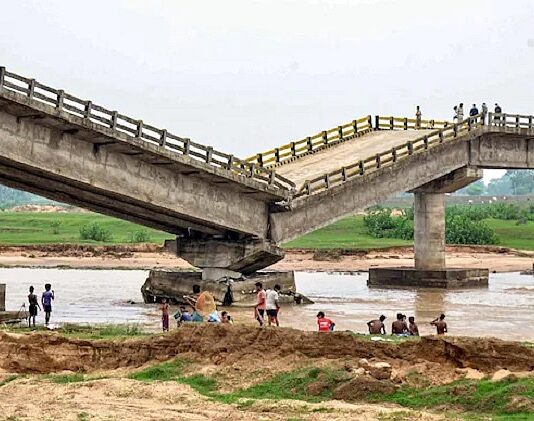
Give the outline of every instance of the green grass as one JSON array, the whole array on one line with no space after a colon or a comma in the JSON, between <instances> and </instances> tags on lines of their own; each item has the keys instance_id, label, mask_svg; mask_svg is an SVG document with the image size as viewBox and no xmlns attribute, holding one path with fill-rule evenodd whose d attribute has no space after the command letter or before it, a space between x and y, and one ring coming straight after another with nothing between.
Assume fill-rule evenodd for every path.
<instances>
[{"instance_id":1,"label":"green grass","mask_svg":"<svg viewBox=\"0 0 534 421\"><path fill-rule=\"evenodd\" d=\"M534 400L534 379L527 378L493 382L489 380L474 381L462 380L439 386L427 385L421 387L403 386L392 394L368 395L367 400L373 403L394 403L410 409L444 410L459 412L463 418L475 420L488 419L506 419L515 420L532 419L532 413L524 412L524 408L514 405L514 399ZM271 378L250 387L227 393L220 393L216 379L200 374L184 376L182 371L186 363L180 359L156 365L130 375L130 378L145 382L162 381L175 381L188 385L201 394L218 402L246 407L250 407L255 401L264 399L277 400L288 399L316 403L331 399L335 388L349 380L349 375L344 371L325 368L306 368L278 374ZM323 386L318 393L310 394L307 387L319 380Z\"/></svg>"},{"instance_id":2,"label":"green grass","mask_svg":"<svg viewBox=\"0 0 534 421\"><path fill-rule=\"evenodd\" d=\"M92 339L96 340L101 339L124 339L134 337L151 335L151 333L145 332L137 325L88 325L66 324L53 331L64 336L80 339ZM2 330L19 333L27 333L37 331L51 333L48 329L43 326L38 326L35 328L22 327L16 326L8 326L0 328Z\"/></svg>"},{"instance_id":3,"label":"green grass","mask_svg":"<svg viewBox=\"0 0 534 421\"><path fill-rule=\"evenodd\" d=\"M534 400L534 379L521 379L517 380L509 380L498 382L493 382L489 380L473 381L462 380L439 386L433 386L422 388L409 387L405 386L390 395L369 396L370 402L389 402L414 409L451 408L459 408L463 411L475 414L488 414L503 415L513 414L518 419L527 413L521 412L512 407L512 398L524 398Z\"/></svg>"},{"instance_id":4,"label":"green grass","mask_svg":"<svg viewBox=\"0 0 534 421\"><path fill-rule=\"evenodd\" d=\"M0 212L0 245L23 245L65 243L70 244L94 244L98 245L111 244L129 244L135 232L146 231L149 235L150 243L163 244L164 240L175 238L170 234L143 227L123 220L92 213L44 213ZM399 239L381 238L375 238L369 235L363 221L363 216L358 215L343 219L329 226L310 233L283 245L284 248L323 249L367 249L384 248L396 246L409 246L413 242ZM487 219L488 225L495 230L500 240L498 245L525 250L534 250L534 222L530 221L526 224L518 225L512 220L508 221L492 219ZM109 242L103 243L80 239L80 227L94 223L97 223L113 235Z\"/></svg>"},{"instance_id":5,"label":"green grass","mask_svg":"<svg viewBox=\"0 0 534 421\"><path fill-rule=\"evenodd\" d=\"M359 215L343 219L329 226L310 233L283 245L284 248L321 249L370 249L412 245L413 241L387 238L374 238L368 233L363 220L363 216ZM522 250L534 250L534 221L530 221L526 224L519 225L513 220L504 220L488 219L484 221L496 232L499 239L499 246L514 248Z\"/></svg>"},{"instance_id":6,"label":"green grass","mask_svg":"<svg viewBox=\"0 0 534 421\"><path fill-rule=\"evenodd\" d=\"M85 244L120 244L129 243L134 233L140 231L146 231L150 237L150 242L161 244L167 239L175 238L170 234L140 226L130 222L94 213L36 213L14 212L0 212L0 244L7 245L47 244L58 243ZM89 240L80 240L80 227L93 223L97 223L112 233L112 239L106 243L101 243Z\"/></svg>"},{"instance_id":7,"label":"green grass","mask_svg":"<svg viewBox=\"0 0 534 421\"><path fill-rule=\"evenodd\" d=\"M303 236L297 239L284 244L284 248L324 249L340 248L341 249L363 249L384 248L394 246L400 246L411 245L413 242L399 239L381 239L372 237L367 231L363 221L363 216L359 215L349 217L341 220L327 227L318 230Z\"/></svg>"},{"instance_id":8,"label":"green grass","mask_svg":"<svg viewBox=\"0 0 534 421\"><path fill-rule=\"evenodd\" d=\"M534 250L534 221L529 221L525 224L517 225L516 221L510 220L487 219L486 222L496 233L500 240L499 245L522 250Z\"/></svg>"},{"instance_id":9,"label":"green grass","mask_svg":"<svg viewBox=\"0 0 534 421\"><path fill-rule=\"evenodd\" d=\"M78 383L87 381L98 380L107 378L103 376L92 376L86 375L82 373L73 373L71 374L62 374L58 375L54 374L45 375L43 378L57 384L63 384Z\"/></svg>"},{"instance_id":10,"label":"green grass","mask_svg":"<svg viewBox=\"0 0 534 421\"><path fill-rule=\"evenodd\" d=\"M165 381L178 380L182 375L182 371L187 362L179 359L174 360L154 365L143 370L132 373L128 376L131 379L147 382L160 381Z\"/></svg>"},{"instance_id":11,"label":"green grass","mask_svg":"<svg viewBox=\"0 0 534 421\"><path fill-rule=\"evenodd\" d=\"M1 387L19 378L23 377L24 376L16 375L11 375L7 377L0 381L0 387Z\"/></svg>"}]
</instances>

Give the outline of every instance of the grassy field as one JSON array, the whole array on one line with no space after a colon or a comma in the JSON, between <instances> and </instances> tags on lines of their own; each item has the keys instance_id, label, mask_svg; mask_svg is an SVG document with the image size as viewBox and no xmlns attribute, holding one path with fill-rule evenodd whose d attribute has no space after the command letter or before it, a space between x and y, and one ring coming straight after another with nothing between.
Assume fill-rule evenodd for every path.
<instances>
[{"instance_id":1,"label":"grassy field","mask_svg":"<svg viewBox=\"0 0 534 421\"><path fill-rule=\"evenodd\" d=\"M409 245L414 244L410 241L387 238L375 238L368 234L363 221L363 216L352 216L339 221L331 225L301 237L288 243L284 244L284 248L299 248L322 249L339 248L352 249L356 248L360 249L383 248L395 246ZM526 224L519 225L513 220L505 220L487 219L486 222L496 233L499 238L499 246L509 247L524 250L534 250L534 222L530 221Z\"/></svg>"},{"instance_id":2,"label":"grassy field","mask_svg":"<svg viewBox=\"0 0 534 421\"><path fill-rule=\"evenodd\" d=\"M173 235L137 225L129 222L93 213L36 213L0 212L0 245L20 245L66 243L77 244L122 244L132 242L132 234L141 231L147 232L150 243L163 244L165 239L173 239ZM353 249L361 249L384 248L394 246L412 245L412 242L398 239L383 239L375 238L368 234L363 221L363 216L352 216L339 221L334 224L301 237L284 245L285 248L330 249L336 248ZM534 250L534 222L530 221L526 224L518 225L512 220L508 221L492 219L487 219L488 225L495 230L500 240L499 245L525 250ZM111 238L108 242L104 243L80 239L80 227L96 223L111 232Z\"/></svg>"},{"instance_id":3,"label":"grassy field","mask_svg":"<svg viewBox=\"0 0 534 421\"><path fill-rule=\"evenodd\" d=\"M173 239L173 235L137 225L126 221L92 213L38 213L0 212L0 244L5 245L68 243L101 244L117 244L131 242L131 237L135 232L144 231L149 235L149 241L154 243L163 244L165 239ZM80 239L80 227L88 225L95 223L110 231L112 236L108 243L98 243L93 241Z\"/></svg>"}]
</instances>

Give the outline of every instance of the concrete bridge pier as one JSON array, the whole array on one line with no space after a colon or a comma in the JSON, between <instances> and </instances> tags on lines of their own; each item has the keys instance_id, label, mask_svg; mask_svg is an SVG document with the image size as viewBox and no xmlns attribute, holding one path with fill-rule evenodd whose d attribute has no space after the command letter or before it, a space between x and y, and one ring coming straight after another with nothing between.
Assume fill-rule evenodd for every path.
<instances>
[{"instance_id":1,"label":"concrete bridge pier","mask_svg":"<svg viewBox=\"0 0 534 421\"><path fill-rule=\"evenodd\" d=\"M413 268L374 268L369 270L369 277L368 286L411 286L441 288L474 287L487 286L489 274L488 269L456 268L447 268L445 258L445 193L453 192L481 178L483 173L479 168L464 167L414 190L414 256L415 264Z\"/></svg>"},{"instance_id":2,"label":"concrete bridge pier","mask_svg":"<svg viewBox=\"0 0 534 421\"><path fill-rule=\"evenodd\" d=\"M260 281L266 289L273 288L275 284L281 285L281 301L287 303L309 302L296 291L293 271L283 272L265 271L257 272L283 259L284 251L271 241L258 239L233 240L218 238L193 238L185 237L166 242L166 248L200 270L177 271L152 270L142 289L145 302L153 302L165 297L176 302L184 302L184 296L191 296L196 285L203 291L208 291L212 293L219 304L230 305L253 305L256 299L254 283Z\"/></svg>"},{"instance_id":3,"label":"concrete bridge pier","mask_svg":"<svg viewBox=\"0 0 534 421\"><path fill-rule=\"evenodd\" d=\"M414 197L414 250L415 268L421 270L441 270L445 268L445 218L444 193L437 193L415 192Z\"/></svg>"}]
</instances>

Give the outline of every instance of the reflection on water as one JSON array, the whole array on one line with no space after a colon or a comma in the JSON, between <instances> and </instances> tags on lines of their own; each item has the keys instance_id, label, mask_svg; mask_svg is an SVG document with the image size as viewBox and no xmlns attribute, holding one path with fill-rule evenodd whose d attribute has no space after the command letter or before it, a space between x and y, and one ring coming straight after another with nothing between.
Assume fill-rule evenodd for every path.
<instances>
[{"instance_id":1,"label":"reflection on water","mask_svg":"<svg viewBox=\"0 0 534 421\"><path fill-rule=\"evenodd\" d=\"M392 289L367 288L367 274L319 273L298 272L296 276L297 289L315 301L313 305L283 308L280 316L282 325L312 330L316 328L315 314L321 309L336 322L338 330L366 331L366 322L384 313L387 317L388 332L393 318L397 312L415 316L422 334L434 333L428 321L445 312L451 335L492 336L518 340L534 340L534 277L515 273L491 274L488 288L464 290ZM142 304L140 288L148 273L143 271L34 269L17 268L13 269L0 269L0 283L7 283L7 309L16 310L27 301L28 287L33 284L39 297L43 290L45 282L51 282L56 293L56 299L52 318L53 322L102 323L141 323L157 326L159 318L156 307ZM252 322L252 313L250 309L231 309L237 320ZM130 299L136 304L127 304Z\"/></svg>"}]
</instances>

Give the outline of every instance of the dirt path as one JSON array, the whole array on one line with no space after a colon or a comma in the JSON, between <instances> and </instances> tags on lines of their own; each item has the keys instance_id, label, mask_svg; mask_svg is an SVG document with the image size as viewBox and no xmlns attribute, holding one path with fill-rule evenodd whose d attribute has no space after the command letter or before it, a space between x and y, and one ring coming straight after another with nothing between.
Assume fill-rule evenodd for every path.
<instances>
[{"instance_id":1,"label":"dirt path","mask_svg":"<svg viewBox=\"0 0 534 421\"><path fill-rule=\"evenodd\" d=\"M61 246L0 247L0 267L62 267L86 269L117 269L192 268L187 262L168 253L164 252L162 248L154 245L135 247L123 246L98 247L59 245ZM327 251L288 250L284 259L269 268L275 270L316 271L366 271L372 267L413 266L413 250L410 246L370 251ZM531 270L534 262L534 252L520 252L503 248L479 247L447 247L447 266L455 267L487 268L491 271L502 272Z\"/></svg>"},{"instance_id":2,"label":"dirt path","mask_svg":"<svg viewBox=\"0 0 534 421\"><path fill-rule=\"evenodd\" d=\"M397 419L440 420L440 416L418 411L412 411L392 406L361 404L352 404L333 401L319 404L312 404L296 401L261 401L245 408L235 405L220 404L203 397L187 386L172 382L167 382L147 384L127 379L107 379L67 385L54 384L43 380L30 379L12 382L0 388L0 399L2 410L2 417L33 420L40 419L91 420L183 420L191 421L218 420L287 420L292 418L318 421L356 419L374 420ZM391 418L397 414L401 414L404 418Z\"/></svg>"}]
</instances>

